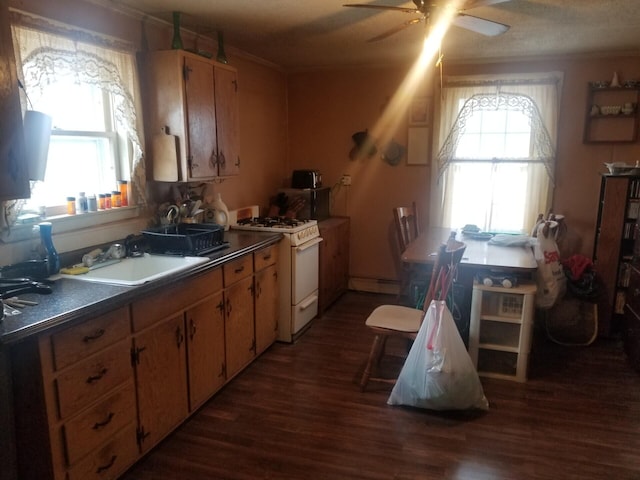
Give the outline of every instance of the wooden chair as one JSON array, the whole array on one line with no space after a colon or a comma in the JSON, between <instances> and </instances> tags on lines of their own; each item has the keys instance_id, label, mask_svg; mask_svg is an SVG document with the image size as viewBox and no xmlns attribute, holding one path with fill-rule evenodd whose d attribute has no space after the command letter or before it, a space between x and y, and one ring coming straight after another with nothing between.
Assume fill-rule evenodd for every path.
<instances>
[{"instance_id":1,"label":"wooden chair","mask_svg":"<svg viewBox=\"0 0 640 480\"><path fill-rule=\"evenodd\" d=\"M389 337L399 337L411 340L415 339L428 308L432 300L445 300L452 283L466 247L464 243L453 240L449 240L447 244L443 244L438 251L433 267L430 284L421 309L413 308L400 305L382 305L373 310L365 322L366 326L372 329L374 333L374 337L367 363L360 382L361 389L364 390L370 380L380 381L393 384L397 380L372 375L373 368L379 366L381 360L384 355L385 345Z\"/></svg>"},{"instance_id":2,"label":"wooden chair","mask_svg":"<svg viewBox=\"0 0 640 480\"><path fill-rule=\"evenodd\" d=\"M399 245L401 254L405 250L408 244L418 236L419 232L418 214L416 204L414 201L411 207L395 207L393 210L394 218Z\"/></svg>"},{"instance_id":3,"label":"wooden chair","mask_svg":"<svg viewBox=\"0 0 640 480\"><path fill-rule=\"evenodd\" d=\"M418 236L420 231L416 203L412 202L412 207L395 207L393 210L394 221L398 242L400 257L406 249L408 244ZM404 296L411 298L410 291L411 293L412 280L414 273L411 266L406 264L399 257L400 267L400 285L398 293L398 302Z\"/></svg>"}]
</instances>

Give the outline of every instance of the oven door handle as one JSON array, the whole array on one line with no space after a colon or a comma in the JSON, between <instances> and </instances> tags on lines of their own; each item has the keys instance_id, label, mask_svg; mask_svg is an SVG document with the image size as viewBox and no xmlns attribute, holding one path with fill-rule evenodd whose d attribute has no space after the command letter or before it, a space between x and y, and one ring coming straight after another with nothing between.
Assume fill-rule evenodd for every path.
<instances>
[{"instance_id":1,"label":"oven door handle","mask_svg":"<svg viewBox=\"0 0 640 480\"><path fill-rule=\"evenodd\" d=\"M297 252L301 252L318 244L323 241L323 239L319 237L316 238L305 243L297 247L296 250Z\"/></svg>"},{"instance_id":2,"label":"oven door handle","mask_svg":"<svg viewBox=\"0 0 640 480\"><path fill-rule=\"evenodd\" d=\"M314 296L310 297L305 301L300 304L300 310L304 310L312 305L318 301L318 297L316 295L312 295Z\"/></svg>"}]
</instances>

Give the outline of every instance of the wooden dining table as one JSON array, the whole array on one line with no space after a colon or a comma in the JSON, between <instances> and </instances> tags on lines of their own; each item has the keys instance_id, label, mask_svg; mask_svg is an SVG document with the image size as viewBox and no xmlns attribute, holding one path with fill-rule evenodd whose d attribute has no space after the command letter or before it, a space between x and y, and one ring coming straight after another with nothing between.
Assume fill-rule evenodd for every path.
<instances>
[{"instance_id":1,"label":"wooden dining table","mask_svg":"<svg viewBox=\"0 0 640 480\"><path fill-rule=\"evenodd\" d=\"M537 264L531 248L527 246L507 246L491 244L487 239L476 239L456 231L456 240L466 243L466 249L460 265L479 269L498 270L514 273L531 273L536 270ZM438 247L446 242L451 234L451 229L436 227L430 227L419 234L419 236L408 245L401 257L402 261L409 264L433 264Z\"/></svg>"},{"instance_id":2,"label":"wooden dining table","mask_svg":"<svg viewBox=\"0 0 640 480\"><path fill-rule=\"evenodd\" d=\"M528 246L504 246L492 244L486 239L475 239L456 230L456 240L464 242L466 247L453 288L456 293L456 314L454 318L456 325L465 344L468 345L469 338L471 302L474 281L487 270L492 275L516 276L519 280L532 281L537 265L532 249ZM419 234L417 238L409 243L401 257L402 261L411 266L410 271L417 284L430 275L430 267L436 258L436 252L441 245L447 241L453 230L446 228L430 227Z\"/></svg>"}]
</instances>

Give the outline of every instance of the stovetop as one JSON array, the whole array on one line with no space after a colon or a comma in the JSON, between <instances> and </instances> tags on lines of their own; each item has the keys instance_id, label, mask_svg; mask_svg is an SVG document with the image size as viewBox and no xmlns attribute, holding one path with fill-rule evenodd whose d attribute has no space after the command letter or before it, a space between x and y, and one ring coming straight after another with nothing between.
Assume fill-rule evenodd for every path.
<instances>
[{"instance_id":1,"label":"stovetop","mask_svg":"<svg viewBox=\"0 0 640 480\"><path fill-rule=\"evenodd\" d=\"M278 231L282 230L294 232L317 224L317 220L308 220L283 217L252 217L238 220L235 226L239 227L261 229L275 229Z\"/></svg>"}]
</instances>

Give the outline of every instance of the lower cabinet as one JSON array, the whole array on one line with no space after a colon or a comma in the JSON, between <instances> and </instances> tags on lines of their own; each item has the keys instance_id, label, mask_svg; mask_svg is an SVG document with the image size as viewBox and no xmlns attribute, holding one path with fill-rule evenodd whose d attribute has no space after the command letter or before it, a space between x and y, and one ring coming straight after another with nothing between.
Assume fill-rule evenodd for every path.
<instances>
[{"instance_id":1,"label":"lower cabinet","mask_svg":"<svg viewBox=\"0 0 640 480\"><path fill-rule=\"evenodd\" d=\"M186 330L189 390L189 402L190 410L194 411L215 393L226 382L224 304L222 292L217 292L190 309L186 313Z\"/></svg>"},{"instance_id":2,"label":"lower cabinet","mask_svg":"<svg viewBox=\"0 0 640 480\"><path fill-rule=\"evenodd\" d=\"M24 341L11 349L19 478L64 480L115 479L173 430L270 345L275 341L278 307L276 244L189 279L169 288L155 292L105 314Z\"/></svg>"},{"instance_id":3,"label":"lower cabinet","mask_svg":"<svg viewBox=\"0 0 640 480\"><path fill-rule=\"evenodd\" d=\"M255 357L255 341L253 307L253 256L246 256L223 266L224 277L225 321L225 334L226 368L227 378L232 378Z\"/></svg>"},{"instance_id":4,"label":"lower cabinet","mask_svg":"<svg viewBox=\"0 0 640 480\"><path fill-rule=\"evenodd\" d=\"M318 307L320 315L348 289L350 249L350 217L331 217L318 223L320 234L323 239L319 246L319 300Z\"/></svg>"},{"instance_id":5,"label":"lower cabinet","mask_svg":"<svg viewBox=\"0 0 640 480\"><path fill-rule=\"evenodd\" d=\"M255 331L256 355L260 354L276 341L278 330L279 302L279 290L277 265L278 257L278 245L273 245L253 254L254 256L255 316Z\"/></svg>"},{"instance_id":6,"label":"lower cabinet","mask_svg":"<svg viewBox=\"0 0 640 480\"><path fill-rule=\"evenodd\" d=\"M130 312L127 306L87 320L83 323L32 339L13 347L12 358L15 403L16 438L20 479L74 479L115 478L133 463L139 454L135 436L137 425L134 375L131 363Z\"/></svg>"},{"instance_id":7,"label":"lower cabinet","mask_svg":"<svg viewBox=\"0 0 640 480\"><path fill-rule=\"evenodd\" d=\"M138 415L139 419L138 438L141 450L145 452L156 444L178 425L188 414L187 378L184 318L181 313L160 322L142 333L133 337L134 360L137 383Z\"/></svg>"}]
</instances>

